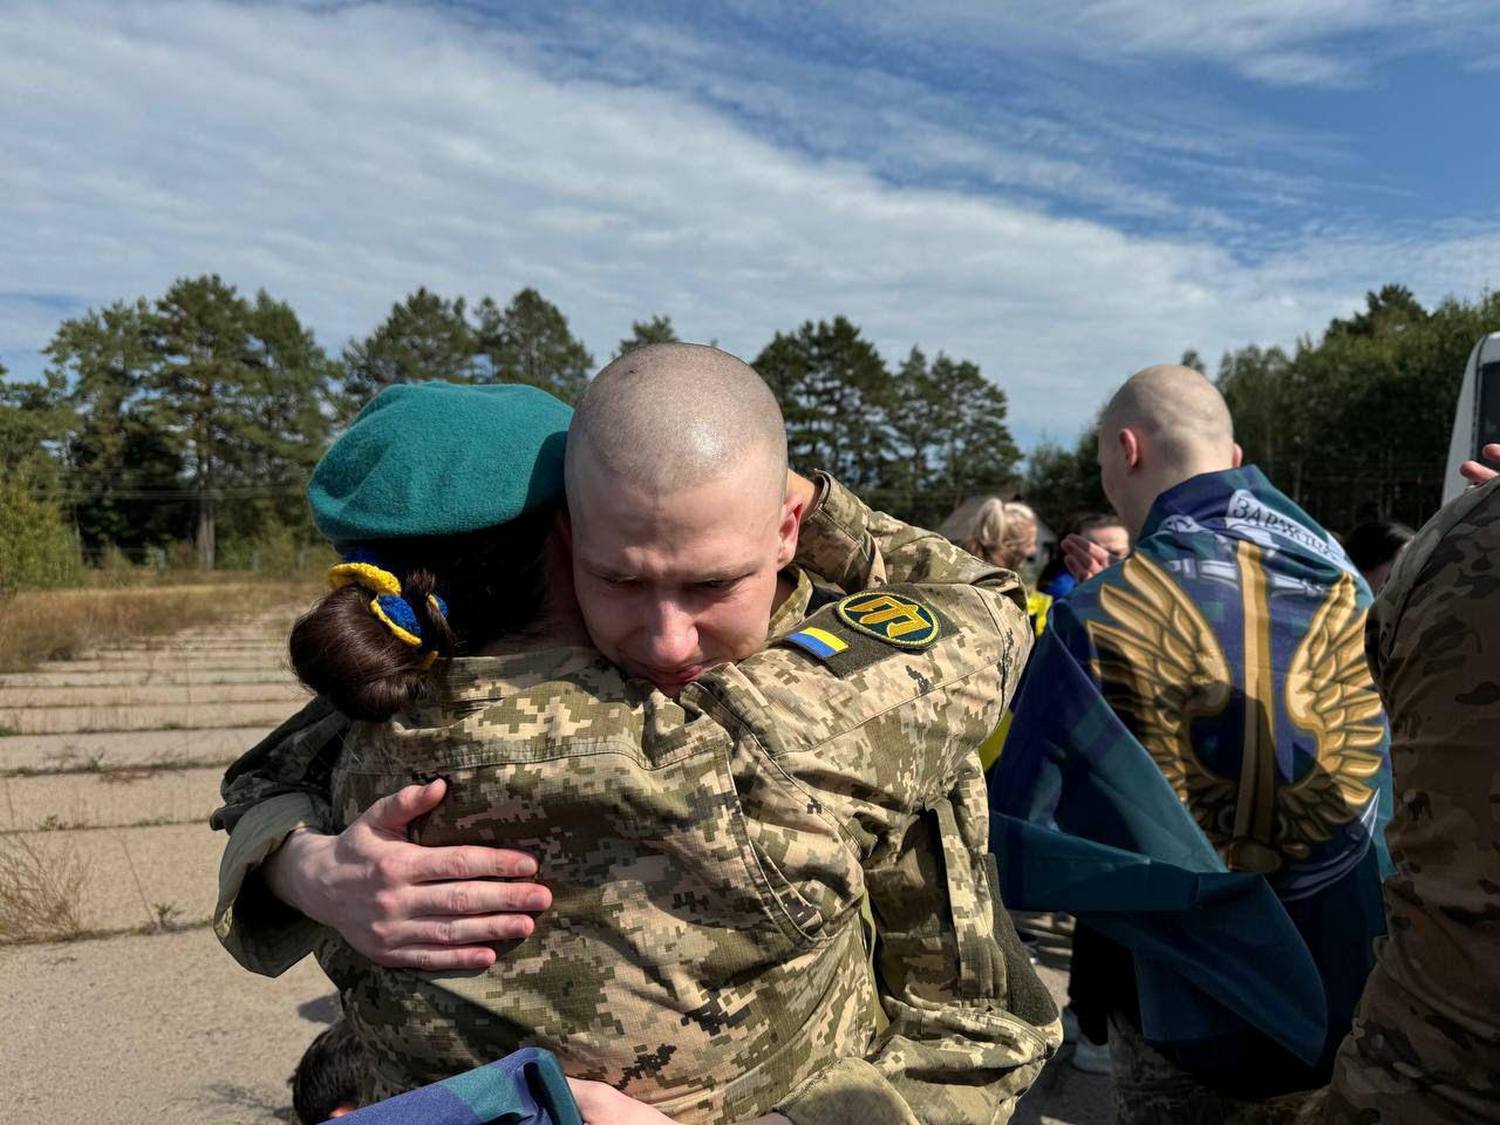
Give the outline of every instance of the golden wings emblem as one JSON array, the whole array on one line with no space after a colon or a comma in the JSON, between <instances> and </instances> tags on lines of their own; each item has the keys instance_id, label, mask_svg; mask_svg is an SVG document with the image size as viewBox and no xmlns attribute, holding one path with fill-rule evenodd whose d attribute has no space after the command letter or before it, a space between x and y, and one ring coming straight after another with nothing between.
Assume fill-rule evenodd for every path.
<instances>
[{"instance_id":1,"label":"golden wings emblem","mask_svg":"<svg viewBox=\"0 0 1500 1125\"><path fill-rule=\"evenodd\" d=\"M1278 777L1275 734L1276 714L1267 581L1259 545L1241 541L1237 549L1245 639L1243 667L1237 677L1203 611L1158 563L1138 554L1123 563L1122 583L1100 590L1101 617L1086 624L1097 654L1094 668L1107 701L1137 737L1231 869L1271 872L1307 856L1312 845L1329 840L1335 828L1353 819L1374 794L1367 780L1380 769L1384 725L1363 649L1364 612L1357 610L1353 578L1342 574L1319 607L1285 674L1285 709L1295 726L1313 736L1316 762L1303 776L1288 784ZM1192 743L1193 721L1220 715L1239 691L1245 703L1239 776L1218 775L1203 762Z\"/></svg>"}]
</instances>

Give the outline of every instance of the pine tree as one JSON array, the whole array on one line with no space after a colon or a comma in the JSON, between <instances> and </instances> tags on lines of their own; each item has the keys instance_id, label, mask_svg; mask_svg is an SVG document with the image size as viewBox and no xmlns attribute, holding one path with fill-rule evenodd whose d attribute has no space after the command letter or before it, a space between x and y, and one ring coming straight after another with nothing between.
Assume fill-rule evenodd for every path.
<instances>
[{"instance_id":1,"label":"pine tree","mask_svg":"<svg viewBox=\"0 0 1500 1125\"><path fill-rule=\"evenodd\" d=\"M566 317L532 287L518 291L503 311L487 298L477 309L478 350L489 364L488 378L499 382L522 383L542 388L566 402L574 402L582 394L593 371L593 357L582 343L571 334Z\"/></svg>"},{"instance_id":2,"label":"pine tree","mask_svg":"<svg viewBox=\"0 0 1500 1125\"><path fill-rule=\"evenodd\" d=\"M632 326L632 335L620 341L616 350L616 357L622 356L635 348L649 344L680 342L672 324L670 316L656 315L648 321L633 321Z\"/></svg>"},{"instance_id":3,"label":"pine tree","mask_svg":"<svg viewBox=\"0 0 1500 1125\"><path fill-rule=\"evenodd\" d=\"M379 391L394 384L434 380L469 382L476 378L477 336L467 317L464 298L448 300L423 287L393 306L385 320L364 340L350 343L342 354L345 371L337 413L344 418L352 417Z\"/></svg>"},{"instance_id":4,"label":"pine tree","mask_svg":"<svg viewBox=\"0 0 1500 1125\"><path fill-rule=\"evenodd\" d=\"M876 348L862 337L858 328L841 315L832 321L806 322L792 335L778 334L757 358L754 365L779 399L786 422L790 455L795 466L826 469L854 489L877 486L894 451L886 415L892 378Z\"/></svg>"},{"instance_id":5,"label":"pine tree","mask_svg":"<svg viewBox=\"0 0 1500 1125\"><path fill-rule=\"evenodd\" d=\"M155 303L152 367L145 381L149 419L172 438L182 457L195 507L194 534L201 566L211 569L215 563L221 493L228 487L255 500L294 490L304 481L306 468L321 450L321 430L313 415L326 390L329 362L289 308L260 293L253 305L215 275L179 280Z\"/></svg>"}]
</instances>

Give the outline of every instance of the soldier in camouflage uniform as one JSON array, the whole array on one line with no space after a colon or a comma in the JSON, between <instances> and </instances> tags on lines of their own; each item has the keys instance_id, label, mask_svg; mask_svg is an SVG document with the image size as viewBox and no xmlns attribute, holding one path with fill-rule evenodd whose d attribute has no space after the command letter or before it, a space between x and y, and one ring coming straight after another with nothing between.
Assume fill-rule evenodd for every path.
<instances>
[{"instance_id":1,"label":"soldier in camouflage uniform","mask_svg":"<svg viewBox=\"0 0 1500 1125\"><path fill-rule=\"evenodd\" d=\"M1370 663L1390 716L1397 805L1387 836L1398 871L1384 885L1390 927L1337 1061L1326 1105L1326 1121L1337 1123L1493 1122L1500 1119L1500 742L1500 480L1493 480L1450 503L1423 528L1399 559L1370 616L1367 640Z\"/></svg>"},{"instance_id":2,"label":"soldier in camouflage uniform","mask_svg":"<svg viewBox=\"0 0 1500 1125\"><path fill-rule=\"evenodd\" d=\"M225 854L217 928L226 945L248 968L278 973L315 944L375 1062L377 1093L388 1093L472 1067L529 1042L554 1049L571 1075L600 1078L684 1121L741 1120L776 1108L794 1122L1003 1120L1060 1040L1055 1009L1019 946L994 889L982 777L972 749L994 725L1029 646L1019 584L942 541L870 510L826 477L820 502L803 523L794 588L772 619L773 648L701 676L674 700L621 673L588 648L549 648L443 665L441 702L414 709L394 724L356 726L315 703L231 769L217 823L234 831ZM297 822L333 831L400 786L440 774L450 795L413 836L422 844L485 843L537 854L555 901L526 943L512 943L485 974L417 973L374 967L345 943L273 900L249 874ZM816 608L811 572L847 591L881 588ZM862 909L879 933L872 966Z\"/></svg>"}]
</instances>

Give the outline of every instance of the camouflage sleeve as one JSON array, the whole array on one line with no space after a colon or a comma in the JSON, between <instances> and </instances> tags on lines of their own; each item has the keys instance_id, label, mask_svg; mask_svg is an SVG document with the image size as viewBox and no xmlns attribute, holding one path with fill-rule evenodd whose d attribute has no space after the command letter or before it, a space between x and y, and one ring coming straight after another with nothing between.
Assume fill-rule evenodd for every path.
<instances>
[{"instance_id":1,"label":"camouflage sleeve","mask_svg":"<svg viewBox=\"0 0 1500 1125\"><path fill-rule=\"evenodd\" d=\"M988 801L975 747L996 727L1033 639L1015 575L957 556L945 541L872 512L834 484L817 512L807 565L856 589L866 580L901 578L884 589L931 612L944 626L934 642L914 651L862 634L829 605L806 620L801 629L835 641L822 659L799 648L795 635L714 677L739 688L720 695L734 722L766 750L779 774L804 787L803 810L812 810L852 845L860 878L829 902L826 887L798 887L826 915L859 907L841 895L866 893L874 924L876 978L884 1025L862 1057L837 1059L777 1108L798 1125L854 1120L956 1123L1002 1121L1061 1041L1056 1009L1022 950L1001 902L988 839ZM784 871L800 868L790 832L766 833L758 842Z\"/></svg>"},{"instance_id":2,"label":"camouflage sleeve","mask_svg":"<svg viewBox=\"0 0 1500 1125\"><path fill-rule=\"evenodd\" d=\"M1500 920L1500 683L1494 657L1500 645L1500 484L1499 480L1459 497L1437 514L1404 552L1370 616L1368 636L1372 668L1390 717L1396 811L1386 834L1397 870L1383 887L1389 927L1335 1065L1323 1119L1333 1123L1475 1122L1500 1120Z\"/></svg>"},{"instance_id":3,"label":"camouflage sleeve","mask_svg":"<svg viewBox=\"0 0 1500 1125\"><path fill-rule=\"evenodd\" d=\"M321 928L270 894L255 871L295 828L306 827L325 832L335 830L330 805L331 772L350 722L320 698L309 704L230 766L220 786L223 805L211 815L211 826L230 832L221 861L214 929L222 944L247 969L275 977L310 952Z\"/></svg>"},{"instance_id":4,"label":"camouflage sleeve","mask_svg":"<svg viewBox=\"0 0 1500 1125\"><path fill-rule=\"evenodd\" d=\"M887 584L968 584L993 586L1025 611L1027 594L1013 572L1000 570L978 559L936 533L909 525L881 512L872 510L827 473L815 474L821 486L819 500L801 525L797 562L849 592Z\"/></svg>"}]
</instances>

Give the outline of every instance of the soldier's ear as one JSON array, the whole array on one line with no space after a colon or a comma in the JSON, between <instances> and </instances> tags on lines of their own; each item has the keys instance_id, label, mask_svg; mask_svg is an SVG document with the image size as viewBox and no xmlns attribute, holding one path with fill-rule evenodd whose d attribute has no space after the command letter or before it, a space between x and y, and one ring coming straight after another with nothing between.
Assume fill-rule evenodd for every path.
<instances>
[{"instance_id":1,"label":"soldier's ear","mask_svg":"<svg viewBox=\"0 0 1500 1125\"><path fill-rule=\"evenodd\" d=\"M781 569L790 564L797 552L800 524L804 514L805 502L789 494L784 502L778 533L777 570Z\"/></svg>"},{"instance_id":2,"label":"soldier's ear","mask_svg":"<svg viewBox=\"0 0 1500 1125\"><path fill-rule=\"evenodd\" d=\"M1239 443L1235 442L1232 446L1232 467L1237 469L1241 467L1243 462L1243 450Z\"/></svg>"},{"instance_id":3,"label":"soldier's ear","mask_svg":"<svg viewBox=\"0 0 1500 1125\"><path fill-rule=\"evenodd\" d=\"M1127 469L1132 471L1139 466L1142 453L1142 444L1140 438L1134 430L1128 427L1119 430L1117 437L1124 465Z\"/></svg>"}]
</instances>

